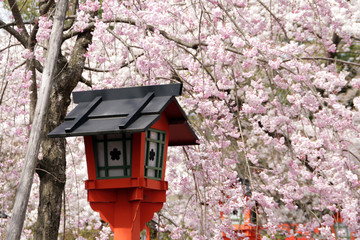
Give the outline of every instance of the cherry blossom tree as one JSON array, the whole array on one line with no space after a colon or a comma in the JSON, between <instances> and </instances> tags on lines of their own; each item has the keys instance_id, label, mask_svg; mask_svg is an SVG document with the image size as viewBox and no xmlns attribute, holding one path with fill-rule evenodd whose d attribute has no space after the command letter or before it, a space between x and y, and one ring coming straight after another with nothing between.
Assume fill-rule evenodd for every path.
<instances>
[{"instance_id":1,"label":"cherry blossom tree","mask_svg":"<svg viewBox=\"0 0 360 240\"><path fill-rule=\"evenodd\" d=\"M169 183L168 200L163 210L154 216L158 231L170 234L172 239L219 239L225 234L229 237L240 237L232 229L229 216L234 209L251 209L256 210L259 233L265 238L273 238L282 231L280 225L284 223L297 223L297 230L315 235L315 229L328 240L336 237L331 231L335 215L340 214L344 223L355 236L360 237L359 186L359 96L360 80L358 76L359 60L359 2L340 0L293 1L277 0L172 0L168 1L89 0L70 3L63 43L46 133L63 120L70 101L70 93L76 86L78 90L181 82L185 90L183 96L179 99L200 139L199 146L172 149L168 162L167 179ZM11 214L11 202L27 136L38 83L50 30L53 1L41 2L37 21L22 21L14 1L9 1L13 22L0 21L3 39L0 49L1 71L1 163L4 171L3 210ZM85 178L83 149L79 144L81 139L69 139L66 153L64 140L58 139L51 142L45 138L39 163L40 193L39 217L29 215L27 227L37 221L33 235L37 236L45 211L46 195L53 194L57 199L51 214L57 219L52 232L58 232L62 202L66 203L61 233L86 237L82 231L102 230L98 238L107 235L108 228L99 224L99 218L88 208L81 182ZM251 195L245 194L248 190L238 179L248 179ZM47 184L45 178L53 184L46 194L42 190ZM69 179L66 183L64 202L62 195L65 182L65 171Z\"/></svg>"},{"instance_id":2,"label":"cherry blossom tree","mask_svg":"<svg viewBox=\"0 0 360 240\"><path fill-rule=\"evenodd\" d=\"M37 172L40 179L40 187L38 214L34 228L34 239L55 239L57 238L63 199L62 196L65 183L65 139L48 139L46 135L59 121L64 118L68 106L70 102L70 94L72 90L77 84L81 76L85 59L84 54L89 43L92 37L90 32L74 34L76 39L72 48L73 54L69 57L63 55L64 51L59 54L58 60L56 68L55 81L48 110L46 123L44 129L44 134L42 145L42 157L38 162ZM29 111L30 115L30 124L37 99L37 72L42 72L44 59L42 50L46 50L46 41L49 37L52 23L51 19L55 3L54 1L44 2L40 3L39 10L40 17L34 22L25 22L16 1L7 1L15 23L7 24L1 20L0 23L5 30L10 34L9 43L13 37L19 42L14 45L20 45L24 48L23 55L24 67L19 69L23 77L18 73L14 75L14 69L8 72L13 72L13 78L19 78L27 85L25 93L30 97L19 99L23 101L29 100L30 109L23 109ZM3 88L3 92L5 93L7 85L7 81ZM7 102L11 105L11 100Z\"/></svg>"}]
</instances>

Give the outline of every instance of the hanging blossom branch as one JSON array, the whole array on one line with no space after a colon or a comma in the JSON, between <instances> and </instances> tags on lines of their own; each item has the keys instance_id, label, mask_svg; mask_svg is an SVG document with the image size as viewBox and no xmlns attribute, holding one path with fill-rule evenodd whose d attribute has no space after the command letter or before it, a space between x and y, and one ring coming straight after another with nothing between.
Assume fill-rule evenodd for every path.
<instances>
[{"instance_id":1,"label":"hanging blossom branch","mask_svg":"<svg viewBox=\"0 0 360 240\"><path fill-rule=\"evenodd\" d=\"M130 45L129 45L120 37L113 31L109 28L107 28L107 31L110 33L117 39L127 48L131 55L132 55L133 59L137 59L137 58L132 50Z\"/></svg>"},{"instance_id":2,"label":"hanging blossom branch","mask_svg":"<svg viewBox=\"0 0 360 240\"><path fill-rule=\"evenodd\" d=\"M89 71L96 72L102 72L104 73L111 72L111 70L105 69L100 69L88 67L84 66L84 69ZM132 63L139 57L143 56L144 54L142 53L134 57L136 58L132 60L121 65L120 68L120 69L128 66ZM81 77L80 82L81 82L88 86L92 88L92 82L88 80L83 77Z\"/></svg>"},{"instance_id":3,"label":"hanging blossom branch","mask_svg":"<svg viewBox=\"0 0 360 240\"><path fill-rule=\"evenodd\" d=\"M208 45L207 43L203 42L195 42L193 43L184 41L180 39L170 35L170 34L163 30L155 29L157 28L149 24L146 24L146 28L145 29L151 32L155 32L157 30L163 37L184 47L193 49L197 49L201 46L207 47ZM83 31L83 32L76 31L72 31L67 33L63 35L63 41L64 41L71 38L76 36L84 32L86 32L90 31L95 27L95 23L91 22ZM125 19L115 18L117 19L106 21L103 22L106 23L114 23L114 22L130 24L130 25L137 26L135 20L129 19ZM225 47L225 50L239 55L244 55L239 50L233 47ZM265 60L259 59L259 61L264 62L268 62Z\"/></svg>"},{"instance_id":4,"label":"hanging blossom branch","mask_svg":"<svg viewBox=\"0 0 360 240\"><path fill-rule=\"evenodd\" d=\"M360 64L359 63L355 63L339 59L323 57L301 57L297 59L304 60L323 60L336 62L355 66L360 67ZM292 60L290 59L286 59L288 60L284 60L284 62Z\"/></svg>"},{"instance_id":5,"label":"hanging blossom branch","mask_svg":"<svg viewBox=\"0 0 360 240\"><path fill-rule=\"evenodd\" d=\"M169 35L166 31L158 29L157 28L151 25L147 24L145 25L145 29L150 31L151 32L159 31L160 34L167 39L172 41L180 45L184 46L188 48L196 49L200 46L207 46L207 44L203 42L193 43L189 43L184 41L180 39ZM129 24L134 26L138 26L135 20L129 19L116 18L116 19L109 21L103 21L106 23L114 23L112 22L124 23Z\"/></svg>"},{"instance_id":6,"label":"hanging blossom branch","mask_svg":"<svg viewBox=\"0 0 360 240\"><path fill-rule=\"evenodd\" d=\"M288 38L287 33L280 21L275 15L262 1L258 0L257 0L270 14L275 20L278 24L282 30L286 39L286 42L290 42L289 37Z\"/></svg>"},{"instance_id":7,"label":"hanging blossom branch","mask_svg":"<svg viewBox=\"0 0 360 240\"><path fill-rule=\"evenodd\" d=\"M106 69L102 69L87 67L85 65L84 69L89 71L98 72L111 72L111 70ZM132 60L121 65L120 68L120 69L128 66L132 63L138 58L144 55L143 53L141 54L140 54L134 57L136 58Z\"/></svg>"},{"instance_id":8,"label":"hanging blossom branch","mask_svg":"<svg viewBox=\"0 0 360 240\"><path fill-rule=\"evenodd\" d=\"M197 49L201 46L207 47L208 45L207 43L203 42L197 42L193 43L184 41L178 38L172 36L165 31L163 30L159 30L157 29L162 36L166 38L166 39L176 43L180 46L187 47L185 48ZM108 21L104 21L104 23L112 23L114 22L130 24L130 25L137 26L135 20L129 19L123 19L117 18L114 20ZM243 53L241 52L237 49L233 47L225 47L224 49L227 51L243 56ZM150 32L154 32L156 31L156 27L152 26L153 25L146 24L146 30L149 30ZM63 36L63 39L68 38L69 38L78 34L80 33L78 32L72 32ZM94 25L94 23L90 23L88 27L83 30L86 31L92 29ZM236 23L231 17L232 16L228 15L239 31L240 30L241 30L239 26ZM263 63L267 63L269 62L265 59L258 59L259 62ZM283 68L288 71L293 73L291 70L283 66L280 66ZM221 5L219 5L220 8L224 10L224 7ZM225 13L229 14L226 10ZM108 30L110 33L112 32ZM113 33L112 34L116 37ZM213 75L212 78L214 79Z\"/></svg>"}]
</instances>

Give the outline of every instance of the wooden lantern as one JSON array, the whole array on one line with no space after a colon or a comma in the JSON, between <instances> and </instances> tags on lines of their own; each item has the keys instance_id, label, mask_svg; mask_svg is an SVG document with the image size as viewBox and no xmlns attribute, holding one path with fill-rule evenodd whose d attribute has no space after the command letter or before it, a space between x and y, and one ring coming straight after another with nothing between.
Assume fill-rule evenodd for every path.
<instances>
[{"instance_id":1,"label":"wooden lantern","mask_svg":"<svg viewBox=\"0 0 360 240\"><path fill-rule=\"evenodd\" d=\"M196 135L187 123L187 118L174 96L181 96L182 84L150 86L78 92L73 93L74 102L78 104L66 117L64 122L50 133L50 137L84 136L88 173L88 180L84 183L88 193L88 200L93 210L99 212L102 219L109 223L114 232L115 239L139 239L141 231L147 222L151 220L155 212L159 211L166 200L166 192L168 185L164 179L168 146L193 145L198 141Z\"/></svg>"}]
</instances>

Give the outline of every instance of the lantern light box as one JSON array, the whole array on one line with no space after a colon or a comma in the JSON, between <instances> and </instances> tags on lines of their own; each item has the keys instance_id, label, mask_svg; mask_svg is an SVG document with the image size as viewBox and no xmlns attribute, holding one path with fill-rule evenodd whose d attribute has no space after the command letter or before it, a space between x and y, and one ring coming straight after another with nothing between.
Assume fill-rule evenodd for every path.
<instances>
[{"instance_id":1,"label":"lantern light box","mask_svg":"<svg viewBox=\"0 0 360 240\"><path fill-rule=\"evenodd\" d=\"M88 175L88 180L84 183L88 193L88 200L92 208L99 213L103 220L108 222L113 230L115 239L139 239L141 229L143 229L146 222L152 219L154 212L159 211L166 200L167 183L164 179L168 146L196 145L198 139L192 128L188 125L186 116L175 97L181 95L182 89L182 84L171 84L167 85L146 86L116 89L85 91L73 93L73 101L78 105L66 117L62 124L49 133L48 137L61 137L84 136Z\"/></svg>"}]
</instances>

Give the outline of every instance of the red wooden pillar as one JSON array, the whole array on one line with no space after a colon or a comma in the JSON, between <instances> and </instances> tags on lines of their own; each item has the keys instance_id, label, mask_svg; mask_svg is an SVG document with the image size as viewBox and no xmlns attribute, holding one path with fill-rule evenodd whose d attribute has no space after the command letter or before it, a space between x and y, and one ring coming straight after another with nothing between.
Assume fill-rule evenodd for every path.
<instances>
[{"instance_id":1,"label":"red wooden pillar","mask_svg":"<svg viewBox=\"0 0 360 240\"><path fill-rule=\"evenodd\" d=\"M145 230L146 228L146 240L151 240L151 232L150 227L146 226Z\"/></svg>"},{"instance_id":2,"label":"red wooden pillar","mask_svg":"<svg viewBox=\"0 0 360 240\"><path fill-rule=\"evenodd\" d=\"M151 220L154 213L161 210L163 203L161 202L148 202L138 199L132 199L130 191L124 190L117 190L117 195L112 191L107 192L101 191L89 191L89 199L92 209L100 213L101 218L105 221L109 223L114 233L114 240L139 240L141 231L145 227L145 223ZM165 191L156 191L148 194L159 195L155 197L165 198Z\"/></svg>"}]
</instances>

